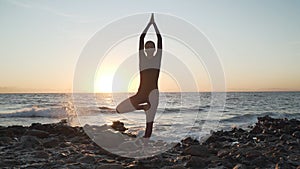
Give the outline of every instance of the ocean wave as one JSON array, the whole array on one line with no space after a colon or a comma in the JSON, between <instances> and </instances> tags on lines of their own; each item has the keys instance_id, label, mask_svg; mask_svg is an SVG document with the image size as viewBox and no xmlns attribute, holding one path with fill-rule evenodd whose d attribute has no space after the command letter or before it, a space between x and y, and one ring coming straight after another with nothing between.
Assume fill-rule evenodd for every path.
<instances>
[{"instance_id":1,"label":"ocean wave","mask_svg":"<svg viewBox=\"0 0 300 169\"><path fill-rule=\"evenodd\" d=\"M236 122L238 123L245 122L249 123L251 120L252 122L257 120L257 117L260 117L268 115L269 116L275 118L289 118L287 119L295 118L299 118L300 114L298 113L290 114L286 113L270 112L266 112L262 113L249 113L241 115L239 115L225 119L221 120L220 122L226 123L227 122Z\"/></svg>"},{"instance_id":2,"label":"ocean wave","mask_svg":"<svg viewBox=\"0 0 300 169\"><path fill-rule=\"evenodd\" d=\"M63 118L67 117L67 112L62 108L42 108L32 107L30 108L25 108L12 113L10 113L0 114L0 118L13 118L17 117L22 118L30 118L39 117L56 118Z\"/></svg>"},{"instance_id":3,"label":"ocean wave","mask_svg":"<svg viewBox=\"0 0 300 169\"><path fill-rule=\"evenodd\" d=\"M159 108L159 110L163 111L165 113L171 113L186 112L201 112L205 111L204 112L209 110L210 106L194 106L190 107L176 107L170 108L172 107L163 108Z\"/></svg>"},{"instance_id":4,"label":"ocean wave","mask_svg":"<svg viewBox=\"0 0 300 169\"><path fill-rule=\"evenodd\" d=\"M99 106L101 107L97 107L101 110L114 110L116 109L104 106Z\"/></svg>"}]
</instances>

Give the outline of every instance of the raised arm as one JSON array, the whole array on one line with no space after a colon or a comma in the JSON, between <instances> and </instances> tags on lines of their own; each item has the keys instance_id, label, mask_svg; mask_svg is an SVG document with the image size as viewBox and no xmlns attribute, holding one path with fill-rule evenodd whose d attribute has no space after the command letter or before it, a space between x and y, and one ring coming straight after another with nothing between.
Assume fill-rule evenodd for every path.
<instances>
[{"instance_id":1,"label":"raised arm","mask_svg":"<svg viewBox=\"0 0 300 169\"><path fill-rule=\"evenodd\" d=\"M151 25L151 23L149 22L145 29L143 31L140 37L139 50L144 50L144 39L148 30Z\"/></svg>"},{"instance_id":2,"label":"raised arm","mask_svg":"<svg viewBox=\"0 0 300 169\"><path fill-rule=\"evenodd\" d=\"M157 26L155 22L154 21L153 25L156 32L157 38L158 39L157 44L158 44L157 47L158 49L162 49L162 38Z\"/></svg>"}]
</instances>

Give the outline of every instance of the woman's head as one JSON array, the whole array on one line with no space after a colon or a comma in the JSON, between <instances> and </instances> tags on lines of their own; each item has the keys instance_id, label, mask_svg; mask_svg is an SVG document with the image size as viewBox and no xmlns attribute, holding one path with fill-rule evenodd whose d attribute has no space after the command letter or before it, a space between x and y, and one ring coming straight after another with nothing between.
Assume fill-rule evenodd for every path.
<instances>
[{"instance_id":1,"label":"woman's head","mask_svg":"<svg viewBox=\"0 0 300 169\"><path fill-rule=\"evenodd\" d=\"M147 41L145 44L145 51L147 54L147 56L153 56L153 55L155 51L155 43L152 41Z\"/></svg>"}]
</instances>

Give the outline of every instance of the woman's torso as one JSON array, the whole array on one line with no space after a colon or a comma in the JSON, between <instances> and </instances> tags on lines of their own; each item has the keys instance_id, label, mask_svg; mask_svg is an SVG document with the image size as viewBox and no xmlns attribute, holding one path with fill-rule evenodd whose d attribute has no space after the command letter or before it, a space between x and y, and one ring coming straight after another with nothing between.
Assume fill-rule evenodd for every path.
<instances>
[{"instance_id":1,"label":"woman's torso","mask_svg":"<svg viewBox=\"0 0 300 169\"><path fill-rule=\"evenodd\" d=\"M138 92L148 93L152 91L154 89L158 89L158 80L160 72L161 58L161 54L156 54L155 56L148 58L146 57L144 52L141 52L140 55L139 59L140 77L140 84Z\"/></svg>"}]
</instances>

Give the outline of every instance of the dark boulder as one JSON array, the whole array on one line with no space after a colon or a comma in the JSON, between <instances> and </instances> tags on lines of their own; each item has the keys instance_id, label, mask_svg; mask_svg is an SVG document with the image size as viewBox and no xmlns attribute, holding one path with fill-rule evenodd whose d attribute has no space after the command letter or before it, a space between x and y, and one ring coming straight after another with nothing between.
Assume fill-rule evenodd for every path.
<instances>
[{"instance_id":1,"label":"dark boulder","mask_svg":"<svg viewBox=\"0 0 300 169\"><path fill-rule=\"evenodd\" d=\"M114 130L123 132L127 130L128 129L124 127L124 123L119 121L113 121L113 124L111 126Z\"/></svg>"}]
</instances>

